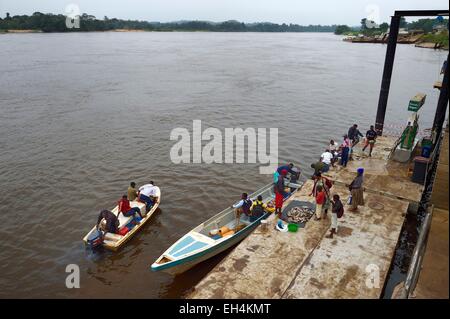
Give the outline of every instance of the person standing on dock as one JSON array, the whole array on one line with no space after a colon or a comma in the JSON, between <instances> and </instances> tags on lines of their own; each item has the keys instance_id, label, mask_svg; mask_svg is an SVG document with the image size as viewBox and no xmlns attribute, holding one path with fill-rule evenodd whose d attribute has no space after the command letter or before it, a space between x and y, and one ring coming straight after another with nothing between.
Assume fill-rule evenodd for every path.
<instances>
[{"instance_id":1,"label":"person standing on dock","mask_svg":"<svg viewBox=\"0 0 450 319\"><path fill-rule=\"evenodd\" d=\"M352 147L354 147L359 141L359 137L363 137L362 133L358 130L358 126L359 125L355 124L351 127L350 127L347 134L352 143Z\"/></svg>"},{"instance_id":2,"label":"person standing on dock","mask_svg":"<svg viewBox=\"0 0 450 319\"><path fill-rule=\"evenodd\" d=\"M284 196L285 190L284 179L287 175L288 171L285 169L283 169L280 174L274 188L275 194L275 213L279 216L277 217L281 218L281 211L283 203Z\"/></svg>"},{"instance_id":3,"label":"person standing on dock","mask_svg":"<svg viewBox=\"0 0 450 319\"><path fill-rule=\"evenodd\" d=\"M363 175L364 173L364 169L362 168L358 168L357 171L357 175L350 185L348 185L352 198L350 211L354 212L358 210L358 205L364 206L364 195L363 191L364 191L363 185L364 181Z\"/></svg>"},{"instance_id":4,"label":"person standing on dock","mask_svg":"<svg viewBox=\"0 0 450 319\"><path fill-rule=\"evenodd\" d=\"M373 125L371 125L369 130L366 133L366 140L365 145L362 150L364 152L367 147L368 145L369 147L369 157L371 157L372 151L376 141L377 136L377 132L375 130Z\"/></svg>"},{"instance_id":5,"label":"person standing on dock","mask_svg":"<svg viewBox=\"0 0 450 319\"><path fill-rule=\"evenodd\" d=\"M347 134L343 136L344 138L344 139L341 145L341 165L344 167L346 167L348 162L350 149L351 145L352 145L350 140Z\"/></svg>"},{"instance_id":6,"label":"person standing on dock","mask_svg":"<svg viewBox=\"0 0 450 319\"><path fill-rule=\"evenodd\" d=\"M316 206L315 215L316 213L315 219L316 221L321 220L323 206L326 200L326 195L324 191L323 192L323 187L320 185L318 185L316 189L317 189L317 193L315 197L316 201Z\"/></svg>"},{"instance_id":7,"label":"person standing on dock","mask_svg":"<svg viewBox=\"0 0 450 319\"><path fill-rule=\"evenodd\" d=\"M333 238L333 235L337 233L338 227L338 218L342 217L344 213L344 207L340 199L340 196L336 194L333 195L333 200L331 200L332 207L332 211L331 226L330 234L325 237L329 238Z\"/></svg>"},{"instance_id":8,"label":"person standing on dock","mask_svg":"<svg viewBox=\"0 0 450 319\"><path fill-rule=\"evenodd\" d=\"M325 213L324 218L326 218L330 204L331 197L330 194L330 190L333 185L332 181L329 179L323 176L322 176L320 172L318 175L313 176L314 183L313 188L309 196L312 196L317 197L318 192L318 188L321 187L325 194L325 201L324 201L322 209Z\"/></svg>"}]
</instances>

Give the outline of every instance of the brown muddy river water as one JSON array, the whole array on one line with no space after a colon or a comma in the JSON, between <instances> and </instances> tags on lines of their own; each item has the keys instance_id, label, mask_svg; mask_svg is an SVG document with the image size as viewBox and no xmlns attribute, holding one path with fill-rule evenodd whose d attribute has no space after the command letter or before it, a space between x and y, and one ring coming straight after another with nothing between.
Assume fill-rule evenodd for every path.
<instances>
[{"instance_id":1,"label":"brown muddy river water","mask_svg":"<svg viewBox=\"0 0 450 319\"><path fill-rule=\"evenodd\" d=\"M203 128L279 128L279 162L293 161L309 174L311 162L318 157L331 137L337 139L356 121L364 132L375 118L386 46L374 44L350 44L331 34L301 33L110 33L35 34L0 34L0 187L2 195L0 202L0 297L64 297L180 298L227 254L222 254L178 277L150 272L150 265L160 254L186 232L234 202L243 191L252 191L271 181L271 177L259 174L259 164L172 164L169 151L175 142L169 139L171 130L178 127L192 130L193 119L202 119ZM161 211L117 254L106 251L95 253L85 249L82 238L95 223L98 212L104 208L111 209L132 180L139 185L154 180L162 189ZM438 95L432 88L446 53L404 45L398 45L386 123L395 126L406 122L408 100L419 91L427 94L427 101L421 112L422 129L431 126ZM81 271L81 289L67 289L65 285L67 264L78 264Z\"/></svg>"}]
</instances>

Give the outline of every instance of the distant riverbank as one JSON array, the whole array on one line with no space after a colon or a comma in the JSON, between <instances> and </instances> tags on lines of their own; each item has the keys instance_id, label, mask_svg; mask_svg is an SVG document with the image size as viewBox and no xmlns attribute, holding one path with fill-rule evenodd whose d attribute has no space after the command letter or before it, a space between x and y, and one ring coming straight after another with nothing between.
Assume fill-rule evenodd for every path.
<instances>
[{"instance_id":1,"label":"distant riverbank","mask_svg":"<svg viewBox=\"0 0 450 319\"><path fill-rule=\"evenodd\" d=\"M39 12L35 12L31 16L25 15L16 15L12 16L8 12L5 18L0 18L0 32L3 30L36 30L44 32L78 32L101 31L112 31L116 30L127 31L191 31L230 32L334 32L337 25L303 25L293 24L264 22L246 23L234 20L230 20L221 22L201 21L196 20L192 21L158 22L154 22L134 20L126 20L104 17L103 19L99 19L92 15L84 13L77 17L78 28L68 28L66 25L67 16L60 14L46 14Z\"/></svg>"},{"instance_id":2,"label":"distant riverbank","mask_svg":"<svg viewBox=\"0 0 450 319\"><path fill-rule=\"evenodd\" d=\"M441 32L430 33L424 34L425 33L417 34L418 33L399 34L398 38L397 43L408 44L413 44L417 47L425 48L440 49L449 50L449 44L448 31L443 31ZM342 39L345 41L355 43L387 43L389 35L388 33L384 33L376 35L367 35L359 34L357 35L351 34Z\"/></svg>"}]
</instances>

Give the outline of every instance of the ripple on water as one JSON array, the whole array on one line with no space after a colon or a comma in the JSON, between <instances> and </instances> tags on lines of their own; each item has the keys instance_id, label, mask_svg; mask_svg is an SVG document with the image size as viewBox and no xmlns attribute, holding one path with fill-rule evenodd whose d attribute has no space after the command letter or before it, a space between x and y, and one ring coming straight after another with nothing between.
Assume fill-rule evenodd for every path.
<instances>
[{"instance_id":1,"label":"ripple on water","mask_svg":"<svg viewBox=\"0 0 450 319\"><path fill-rule=\"evenodd\" d=\"M169 140L171 130L178 127L192 129L192 119L201 119L204 127L279 128L279 162L296 162L309 174L309 164L316 160L332 137L339 142L349 126L355 122L364 130L373 122L385 52L384 46L351 46L328 34L258 34L142 33L116 34L93 33L64 35L10 35L7 42L0 42L0 59L5 76L0 78L0 184L4 194L0 203L1 242L0 257L0 297L181 297L227 253L214 258L177 278L149 271L149 266L167 247L192 228L237 201L243 191L251 192L270 181L272 177L259 175L257 164L235 165L217 164L173 165L168 154L174 142ZM162 208L119 253L86 251L81 239L94 223L98 212L104 208L112 209L132 179L139 185L154 180L162 189ZM399 45L387 116L390 124L403 124L407 114L406 107L392 107L405 104L418 91L427 93L427 103L433 111L438 96L431 88L445 53ZM65 268L70 262L80 265L82 289L76 291L65 288ZM420 116L424 127L432 123L433 112L425 112ZM412 60L415 72L410 73Z\"/></svg>"}]
</instances>

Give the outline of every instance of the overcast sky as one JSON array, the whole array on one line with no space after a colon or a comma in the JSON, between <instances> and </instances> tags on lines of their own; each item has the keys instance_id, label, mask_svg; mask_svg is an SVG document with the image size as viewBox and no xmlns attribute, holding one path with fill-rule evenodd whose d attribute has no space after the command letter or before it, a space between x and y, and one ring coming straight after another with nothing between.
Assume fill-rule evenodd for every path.
<instances>
[{"instance_id":1,"label":"overcast sky","mask_svg":"<svg viewBox=\"0 0 450 319\"><path fill-rule=\"evenodd\" d=\"M372 17L375 22L389 22L389 16L396 10L429 9L449 9L448 0L375 0L371 1L359 0L244 0L106 0L0 0L0 14L3 18L8 11L11 15L22 14L31 14L37 11L45 13L59 13L64 14L66 6L70 4L77 4L82 13L86 12L100 18L105 16L126 19L133 19L165 22L183 20L205 20L218 22L232 19L247 22L256 22L295 23L304 25L313 24L339 24L358 25L362 17Z\"/></svg>"}]
</instances>

